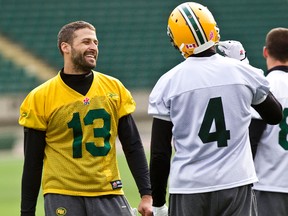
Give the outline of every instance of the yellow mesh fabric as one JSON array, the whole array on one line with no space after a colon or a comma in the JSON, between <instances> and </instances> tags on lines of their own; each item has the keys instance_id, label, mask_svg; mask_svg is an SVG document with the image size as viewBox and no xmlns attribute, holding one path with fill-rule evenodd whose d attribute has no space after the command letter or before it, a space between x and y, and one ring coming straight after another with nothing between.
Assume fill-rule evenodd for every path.
<instances>
[{"instance_id":1,"label":"yellow mesh fabric","mask_svg":"<svg viewBox=\"0 0 288 216\"><path fill-rule=\"evenodd\" d=\"M113 189L112 183L120 179L116 157L116 148L115 143L117 135L117 128L119 118L135 111L135 103L130 93L118 80L98 72L94 72L94 81L88 93L84 96L76 92L64 84L60 77L60 74L33 90L26 98L20 108L20 113L19 124L26 127L46 131L46 143L43 176L43 193L57 193L71 195L94 196L109 194L123 194L122 188Z\"/></svg>"}]
</instances>

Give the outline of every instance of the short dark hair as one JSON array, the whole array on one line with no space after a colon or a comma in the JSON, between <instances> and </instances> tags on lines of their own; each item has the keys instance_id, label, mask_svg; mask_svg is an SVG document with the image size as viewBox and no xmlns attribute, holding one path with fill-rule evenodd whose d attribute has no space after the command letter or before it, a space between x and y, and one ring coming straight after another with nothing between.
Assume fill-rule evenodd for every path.
<instances>
[{"instance_id":1,"label":"short dark hair","mask_svg":"<svg viewBox=\"0 0 288 216\"><path fill-rule=\"evenodd\" d=\"M62 27L58 34L57 41L58 48L61 54L63 55L63 51L61 49L61 43L64 42L71 44L72 44L74 37L74 32L77 30L85 28L88 28L94 31L96 31L95 27L91 24L87 22L83 21L77 21L66 24Z\"/></svg>"},{"instance_id":2,"label":"short dark hair","mask_svg":"<svg viewBox=\"0 0 288 216\"><path fill-rule=\"evenodd\" d=\"M284 62L288 61L288 39L287 41L288 35L288 28L287 28L277 27L279 28L274 28L267 33L265 45L268 51L270 56L279 61Z\"/></svg>"}]
</instances>

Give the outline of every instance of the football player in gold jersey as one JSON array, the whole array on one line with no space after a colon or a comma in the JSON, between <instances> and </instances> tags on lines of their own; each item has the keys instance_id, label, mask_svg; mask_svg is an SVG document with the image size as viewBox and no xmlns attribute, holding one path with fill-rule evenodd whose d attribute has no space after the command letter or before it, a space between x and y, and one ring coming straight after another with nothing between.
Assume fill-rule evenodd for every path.
<instances>
[{"instance_id":1,"label":"football player in gold jersey","mask_svg":"<svg viewBox=\"0 0 288 216\"><path fill-rule=\"evenodd\" d=\"M152 215L152 206L151 189L147 163L143 146L139 133L131 114L135 109L135 103L130 93L118 79L112 77L93 70L96 65L98 53L98 41L94 26L84 21L76 21L63 26L58 35L58 47L64 58L64 67L55 77L47 81L30 92L21 105L19 122L24 128L24 153L25 157L23 170L21 198L21 216L35 216L35 210L42 178L42 186L44 197L46 215L105 216L133 215L132 210L124 195L116 157L116 138L119 137L124 152L130 169L137 185L141 198L138 210L142 215L148 216Z\"/></svg>"}]
</instances>

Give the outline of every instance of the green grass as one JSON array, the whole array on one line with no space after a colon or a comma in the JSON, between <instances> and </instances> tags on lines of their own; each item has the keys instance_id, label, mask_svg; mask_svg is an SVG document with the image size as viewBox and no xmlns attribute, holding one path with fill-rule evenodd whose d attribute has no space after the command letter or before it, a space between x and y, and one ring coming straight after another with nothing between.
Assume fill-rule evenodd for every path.
<instances>
[{"instance_id":1,"label":"green grass","mask_svg":"<svg viewBox=\"0 0 288 216\"><path fill-rule=\"evenodd\" d=\"M4 215L15 216L20 215L20 196L21 180L23 160L22 158L12 156L8 156L2 157L2 154L0 157L0 214L4 216ZM119 167L123 184L123 188L126 196L129 202L132 207L137 207L139 203L140 199L139 193L133 178L128 168L127 163L123 154L118 154ZM36 216L44 216L44 200L40 191L36 211Z\"/></svg>"}]
</instances>

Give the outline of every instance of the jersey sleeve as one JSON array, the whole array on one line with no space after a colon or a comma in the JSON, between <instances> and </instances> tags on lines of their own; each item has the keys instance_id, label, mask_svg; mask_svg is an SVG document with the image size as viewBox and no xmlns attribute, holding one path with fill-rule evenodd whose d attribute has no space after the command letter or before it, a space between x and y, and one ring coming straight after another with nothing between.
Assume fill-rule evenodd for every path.
<instances>
[{"instance_id":1,"label":"jersey sleeve","mask_svg":"<svg viewBox=\"0 0 288 216\"><path fill-rule=\"evenodd\" d=\"M168 81L166 77L161 77L156 84L153 89L149 96L148 114L151 115L156 118L168 121L171 121L170 117L170 113L169 94L169 79Z\"/></svg>"},{"instance_id":2,"label":"jersey sleeve","mask_svg":"<svg viewBox=\"0 0 288 216\"><path fill-rule=\"evenodd\" d=\"M21 126L38 130L45 131L47 127L47 122L45 118L44 111L44 98L43 94L42 96L36 93L38 92L32 91L27 96L24 100L20 107L20 116L18 122Z\"/></svg>"},{"instance_id":3,"label":"jersey sleeve","mask_svg":"<svg viewBox=\"0 0 288 216\"><path fill-rule=\"evenodd\" d=\"M120 81L119 84L119 88L121 99L120 98L121 103L119 109L119 118L120 118L126 115L130 114L134 112L136 108L136 104L129 90L125 88L125 87Z\"/></svg>"},{"instance_id":4,"label":"jersey sleeve","mask_svg":"<svg viewBox=\"0 0 288 216\"><path fill-rule=\"evenodd\" d=\"M254 86L253 95L252 105L257 105L263 102L266 98L269 93L270 89L270 85L268 81L261 71L263 71L259 69L253 68L254 69L251 73L250 79L251 85L252 86Z\"/></svg>"}]
</instances>

